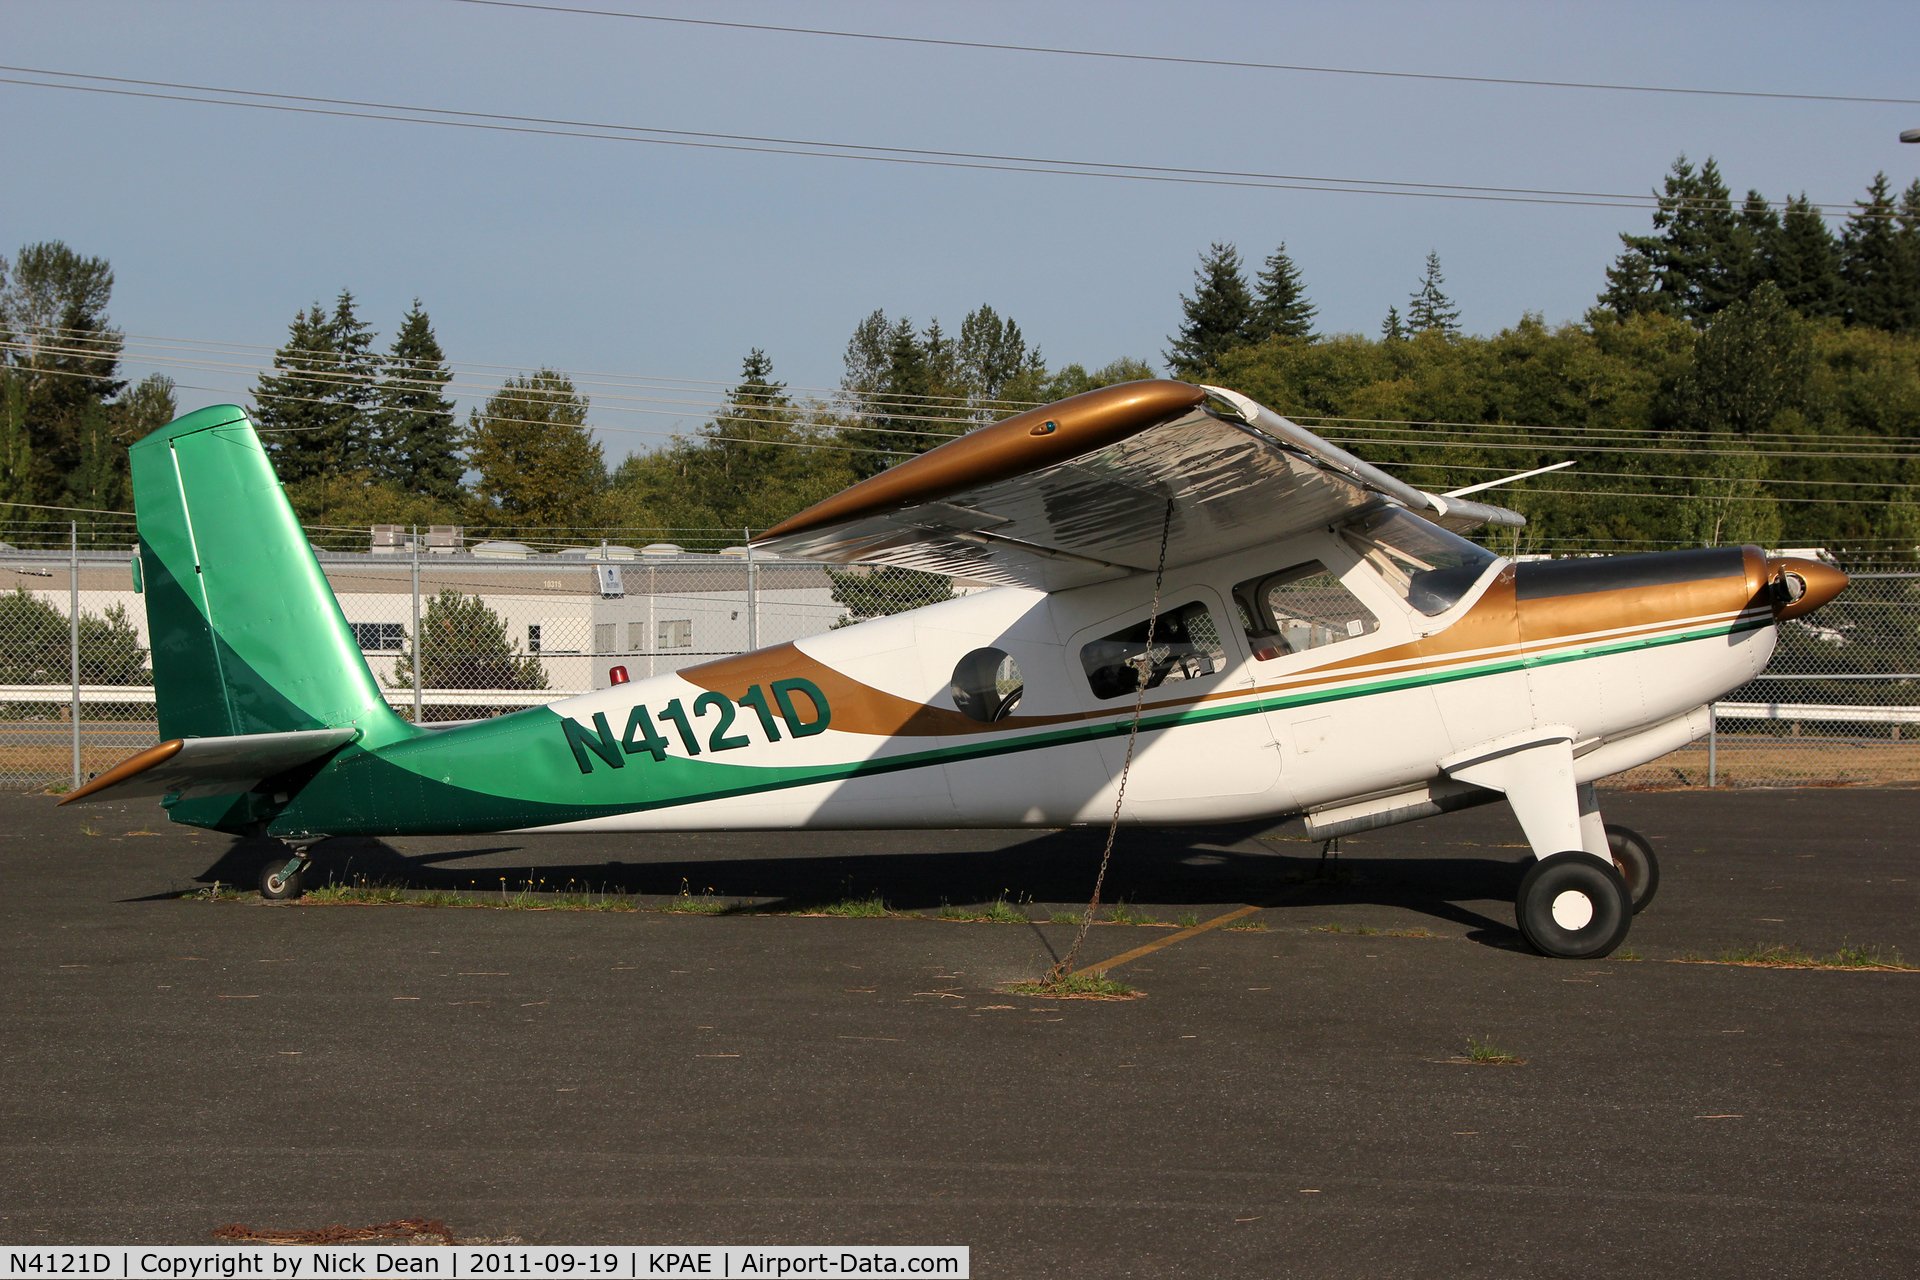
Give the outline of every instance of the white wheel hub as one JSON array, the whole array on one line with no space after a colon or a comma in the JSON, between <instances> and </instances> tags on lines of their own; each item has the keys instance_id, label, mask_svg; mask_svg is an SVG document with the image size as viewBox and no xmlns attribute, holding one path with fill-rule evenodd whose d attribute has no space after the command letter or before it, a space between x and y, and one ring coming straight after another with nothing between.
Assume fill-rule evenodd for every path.
<instances>
[{"instance_id":1,"label":"white wheel hub","mask_svg":"<svg viewBox=\"0 0 1920 1280\"><path fill-rule=\"evenodd\" d=\"M1577 931L1587 926L1595 916L1593 901L1583 891L1569 890L1560 893L1554 898L1551 908L1551 915L1556 925L1569 931Z\"/></svg>"}]
</instances>

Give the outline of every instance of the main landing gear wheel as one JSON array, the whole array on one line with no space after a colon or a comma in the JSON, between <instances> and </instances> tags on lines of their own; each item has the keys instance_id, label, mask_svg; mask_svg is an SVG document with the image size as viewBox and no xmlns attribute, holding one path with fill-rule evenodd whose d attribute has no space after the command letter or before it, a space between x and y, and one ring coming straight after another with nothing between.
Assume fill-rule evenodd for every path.
<instances>
[{"instance_id":1,"label":"main landing gear wheel","mask_svg":"<svg viewBox=\"0 0 1920 1280\"><path fill-rule=\"evenodd\" d=\"M260 892L262 898L273 901L297 899L303 895L304 889L301 871L288 872L286 863L276 858L261 869Z\"/></svg>"},{"instance_id":2,"label":"main landing gear wheel","mask_svg":"<svg viewBox=\"0 0 1920 1280\"><path fill-rule=\"evenodd\" d=\"M1537 860L1524 876L1516 900L1517 925L1528 943L1543 955L1559 958L1590 959L1609 955L1625 938L1632 922L1632 898L1621 875L1611 863L1583 851L1572 851Z\"/></svg>"},{"instance_id":3,"label":"main landing gear wheel","mask_svg":"<svg viewBox=\"0 0 1920 1280\"><path fill-rule=\"evenodd\" d=\"M1660 875L1658 862L1650 842L1632 829L1616 824L1606 824L1605 830L1613 863L1627 886L1632 902L1632 912L1637 915L1651 902L1659 887Z\"/></svg>"}]
</instances>

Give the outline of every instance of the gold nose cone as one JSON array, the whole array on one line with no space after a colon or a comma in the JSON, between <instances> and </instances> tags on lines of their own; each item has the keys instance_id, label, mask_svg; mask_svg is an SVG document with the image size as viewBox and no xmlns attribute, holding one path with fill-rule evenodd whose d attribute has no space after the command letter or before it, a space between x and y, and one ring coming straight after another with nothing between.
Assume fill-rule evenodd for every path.
<instances>
[{"instance_id":1,"label":"gold nose cone","mask_svg":"<svg viewBox=\"0 0 1920 1280\"><path fill-rule=\"evenodd\" d=\"M1816 561L1793 557L1779 557L1767 559L1768 578L1776 619L1785 620L1808 614L1834 599L1849 585L1850 579L1840 570Z\"/></svg>"}]
</instances>

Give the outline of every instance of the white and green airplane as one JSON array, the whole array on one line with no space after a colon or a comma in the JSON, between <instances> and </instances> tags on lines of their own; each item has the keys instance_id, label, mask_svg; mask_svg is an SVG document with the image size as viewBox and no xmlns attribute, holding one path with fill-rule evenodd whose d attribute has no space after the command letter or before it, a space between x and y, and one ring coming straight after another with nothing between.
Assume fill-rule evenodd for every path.
<instances>
[{"instance_id":1,"label":"white and green airplane","mask_svg":"<svg viewBox=\"0 0 1920 1280\"><path fill-rule=\"evenodd\" d=\"M289 843L262 878L267 897L297 895L309 844L326 836L458 833L1105 825L1116 814L1125 823L1194 825L1303 815L1319 839L1506 798L1536 854L1516 902L1521 931L1543 953L1584 958L1611 952L1657 887L1657 860L1644 838L1601 821L1592 783L1681 747L1706 732L1706 704L1765 670L1780 622L1819 607L1847 584L1833 568L1741 547L1515 564L1458 535L1479 526L1524 524L1516 512L1412 488L1233 391L1155 380L1097 390L978 429L842 492L770 530L757 548L842 565L901 565L1000 584L996 589L478 722L443 727L407 723L385 702L243 410L223 405L188 414L133 445L131 461L161 742L91 781L62 803L155 795L175 822Z\"/></svg>"}]
</instances>

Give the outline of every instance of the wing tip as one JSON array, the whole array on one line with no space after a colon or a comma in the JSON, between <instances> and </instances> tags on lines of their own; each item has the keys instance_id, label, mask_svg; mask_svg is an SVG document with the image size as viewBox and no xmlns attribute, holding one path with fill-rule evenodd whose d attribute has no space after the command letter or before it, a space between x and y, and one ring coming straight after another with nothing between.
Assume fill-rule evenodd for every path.
<instances>
[{"instance_id":1,"label":"wing tip","mask_svg":"<svg viewBox=\"0 0 1920 1280\"><path fill-rule=\"evenodd\" d=\"M185 740L176 738L145 749L65 795L57 802L56 807L85 800L99 793L168 761L182 749Z\"/></svg>"}]
</instances>

